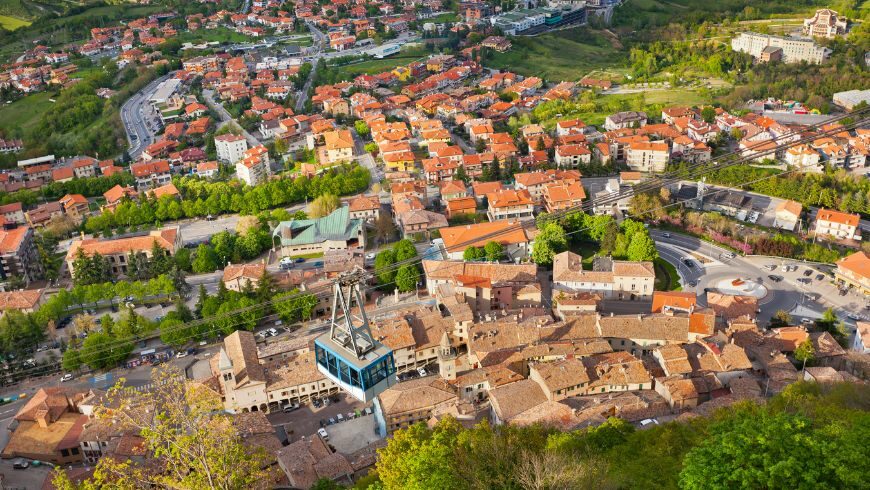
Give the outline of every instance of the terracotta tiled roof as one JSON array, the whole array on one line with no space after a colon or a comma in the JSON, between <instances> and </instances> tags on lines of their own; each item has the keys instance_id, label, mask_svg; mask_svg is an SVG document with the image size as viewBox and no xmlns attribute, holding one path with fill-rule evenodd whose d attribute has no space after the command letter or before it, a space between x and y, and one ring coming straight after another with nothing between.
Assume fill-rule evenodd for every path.
<instances>
[{"instance_id":1,"label":"terracotta tiled roof","mask_svg":"<svg viewBox=\"0 0 870 490\"><path fill-rule=\"evenodd\" d=\"M696 295L691 292L663 291L654 291L652 301L652 306L651 310L654 314L661 312L665 306L685 310L689 310L696 304L697 300Z\"/></svg>"},{"instance_id":2,"label":"terracotta tiled roof","mask_svg":"<svg viewBox=\"0 0 870 490\"><path fill-rule=\"evenodd\" d=\"M35 309L41 298L44 292L43 288L34 290L25 290L4 292L0 292L0 311L4 312L8 310L31 310Z\"/></svg>"},{"instance_id":3,"label":"terracotta tiled roof","mask_svg":"<svg viewBox=\"0 0 870 490\"><path fill-rule=\"evenodd\" d=\"M258 280L262 278L265 273L265 264L261 263L256 263L252 264L233 264L227 265L223 272L223 281L226 282L232 281L238 279L245 279Z\"/></svg>"},{"instance_id":4,"label":"terracotta tiled roof","mask_svg":"<svg viewBox=\"0 0 870 490\"><path fill-rule=\"evenodd\" d=\"M469 246L483 247L488 241L496 241L504 245L526 243L530 241L524 227L519 226L517 222L501 220L501 221L490 222L444 228L440 230L445 246L449 252L456 252L463 251Z\"/></svg>"},{"instance_id":5,"label":"terracotta tiled roof","mask_svg":"<svg viewBox=\"0 0 870 490\"><path fill-rule=\"evenodd\" d=\"M152 231L149 235L116 239L103 240L93 239L77 240L72 243L67 254L67 260L73 260L80 249L84 251L87 256L96 253L104 255L126 254L133 251L149 252L155 243L171 253L175 253L175 243L179 228L168 228L163 230Z\"/></svg>"},{"instance_id":6,"label":"terracotta tiled roof","mask_svg":"<svg viewBox=\"0 0 870 490\"><path fill-rule=\"evenodd\" d=\"M547 397L540 385L536 382L531 380L522 380L490 390L489 397L493 408L499 419L505 422L510 422L513 418L530 409L546 402Z\"/></svg>"},{"instance_id":7,"label":"terracotta tiled roof","mask_svg":"<svg viewBox=\"0 0 870 490\"><path fill-rule=\"evenodd\" d=\"M838 268L849 271L862 278L870 279L870 257L863 251L859 251L837 261Z\"/></svg>"},{"instance_id":8,"label":"terracotta tiled roof","mask_svg":"<svg viewBox=\"0 0 870 490\"><path fill-rule=\"evenodd\" d=\"M414 412L431 408L437 405L456 401L457 397L450 386L439 378L427 377L399 383L389 388L378 396L383 412L388 416L393 416L409 412Z\"/></svg>"},{"instance_id":9,"label":"terracotta tiled roof","mask_svg":"<svg viewBox=\"0 0 870 490\"><path fill-rule=\"evenodd\" d=\"M859 214L851 214L833 210L825 209L819 209L816 220L822 220L842 224L849 226L857 227L860 219Z\"/></svg>"},{"instance_id":10,"label":"terracotta tiled roof","mask_svg":"<svg viewBox=\"0 0 870 490\"><path fill-rule=\"evenodd\" d=\"M21 248L22 244L30 229L28 226L20 226L11 230L0 230L0 253L12 253L16 252Z\"/></svg>"}]
</instances>

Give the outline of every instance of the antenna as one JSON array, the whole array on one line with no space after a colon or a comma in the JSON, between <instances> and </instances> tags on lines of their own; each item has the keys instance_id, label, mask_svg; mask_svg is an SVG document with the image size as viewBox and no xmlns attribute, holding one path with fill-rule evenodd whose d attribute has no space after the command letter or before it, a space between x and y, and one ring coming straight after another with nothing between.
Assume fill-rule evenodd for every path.
<instances>
[{"instance_id":1,"label":"antenna","mask_svg":"<svg viewBox=\"0 0 870 490\"><path fill-rule=\"evenodd\" d=\"M360 284L367 274L361 267L357 266L352 269L341 273L333 288L333 300L330 333L330 339L352 353L356 358L361 359L374 347L373 337L369 325L369 321L365 313ZM359 309L359 314L354 314L354 303ZM339 313L339 308L343 314L343 319Z\"/></svg>"}]
</instances>

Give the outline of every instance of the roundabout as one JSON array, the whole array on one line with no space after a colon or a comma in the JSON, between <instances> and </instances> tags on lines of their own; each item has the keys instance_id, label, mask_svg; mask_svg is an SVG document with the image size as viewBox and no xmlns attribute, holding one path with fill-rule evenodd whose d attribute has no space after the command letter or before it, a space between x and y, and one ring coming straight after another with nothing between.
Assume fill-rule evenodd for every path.
<instances>
[{"instance_id":1,"label":"roundabout","mask_svg":"<svg viewBox=\"0 0 870 490\"><path fill-rule=\"evenodd\" d=\"M712 281L708 283L708 287L724 294L733 295L751 296L760 300L768 295L768 288L758 281L750 278L731 276Z\"/></svg>"}]
</instances>

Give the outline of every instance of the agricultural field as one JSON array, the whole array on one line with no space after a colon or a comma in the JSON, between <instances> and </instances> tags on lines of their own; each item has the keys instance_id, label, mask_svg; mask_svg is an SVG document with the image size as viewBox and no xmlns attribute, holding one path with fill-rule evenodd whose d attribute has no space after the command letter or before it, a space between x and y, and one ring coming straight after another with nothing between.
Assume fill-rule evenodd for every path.
<instances>
[{"instance_id":1,"label":"agricultural field","mask_svg":"<svg viewBox=\"0 0 870 490\"><path fill-rule=\"evenodd\" d=\"M38 123L43 114L49 110L52 105L50 99L54 94L50 92L41 92L24 97L9 104L4 103L0 105L0 130L2 130L8 135L12 135L19 137L29 133L32 128Z\"/></svg>"},{"instance_id":2,"label":"agricultural field","mask_svg":"<svg viewBox=\"0 0 870 490\"><path fill-rule=\"evenodd\" d=\"M536 76L552 81L567 80L574 81L578 80L593 70L608 68L621 68L627 65L627 54L617 40L597 31L592 31L584 27L563 30L534 37L512 37L513 48L504 53L491 52L485 63L487 67L511 70L527 76Z\"/></svg>"},{"instance_id":3,"label":"agricultural field","mask_svg":"<svg viewBox=\"0 0 870 490\"><path fill-rule=\"evenodd\" d=\"M31 24L29 21L15 17L4 15L0 15L0 28L12 31L18 29L18 28L27 26Z\"/></svg>"}]
</instances>

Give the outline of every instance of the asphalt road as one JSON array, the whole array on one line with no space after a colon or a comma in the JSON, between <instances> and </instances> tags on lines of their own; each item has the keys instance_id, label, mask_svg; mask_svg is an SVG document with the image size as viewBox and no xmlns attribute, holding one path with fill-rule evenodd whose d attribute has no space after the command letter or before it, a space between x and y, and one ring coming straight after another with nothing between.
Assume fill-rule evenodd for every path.
<instances>
[{"instance_id":1,"label":"asphalt road","mask_svg":"<svg viewBox=\"0 0 870 490\"><path fill-rule=\"evenodd\" d=\"M729 250L691 236L670 232L667 238L664 231L650 230L661 257L675 266L681 279L683 290L697 292L701 304L705 304L704 288L716 289L716 285L727 279L736 278L760 280L768 294L759 300L760 310L758 317L762 325L779 310L789 311L796 323L805 318L818 319L828 307L832 307L850 331L854 330L854 321L847 318L849 313L864 313L865 299L853 293L840 297L827 274L831 267L791 260L763 257L743 257L739 255L730 260L725 255ZM798 282L808 268L813 270L808 286ZM783 265L798 265L797 271L787 273L783 271ZM769 280L769 274L784 277L779 283ZM683 261L688 257L694 265L689 268ZM773 272L763 268L767 265L777 265ZM815 278L820 272L826 275L821 281ZM687 286L691 282L696 282L696 287Z\"/></svg>"},{"instance_id":2,"label":"asphalt road","mask_svg":"<svg viewBox=\"0 0 870 490\"><path fill-rule=\"evenodd\" d=\"M126 101L121 107L121 119L125 127L129 145L128 153L133 160L137 159L147 146L155 140L155 131L149 128L147 121L157 116L154 110L148 102L159 84L169 78L173 74L169 73L153 81Z\"/></svg>"},{"instance_id":3,"label":"asphalt road","mask_svg":"<svg viewBox=\"0 0 870 490\"><path fill-rule=\"evenodd\" d=\"M222 104L213 98L214 94L213 90L205 89L202 93L206 103L209 107L217 112L221 119L219 126L220 127L230 123L234 120ZM242 131L242 135L246 138L249 147L254 147L261 144L257 138L239 125L239 127Z\"/></svg>"}]
</instances>

